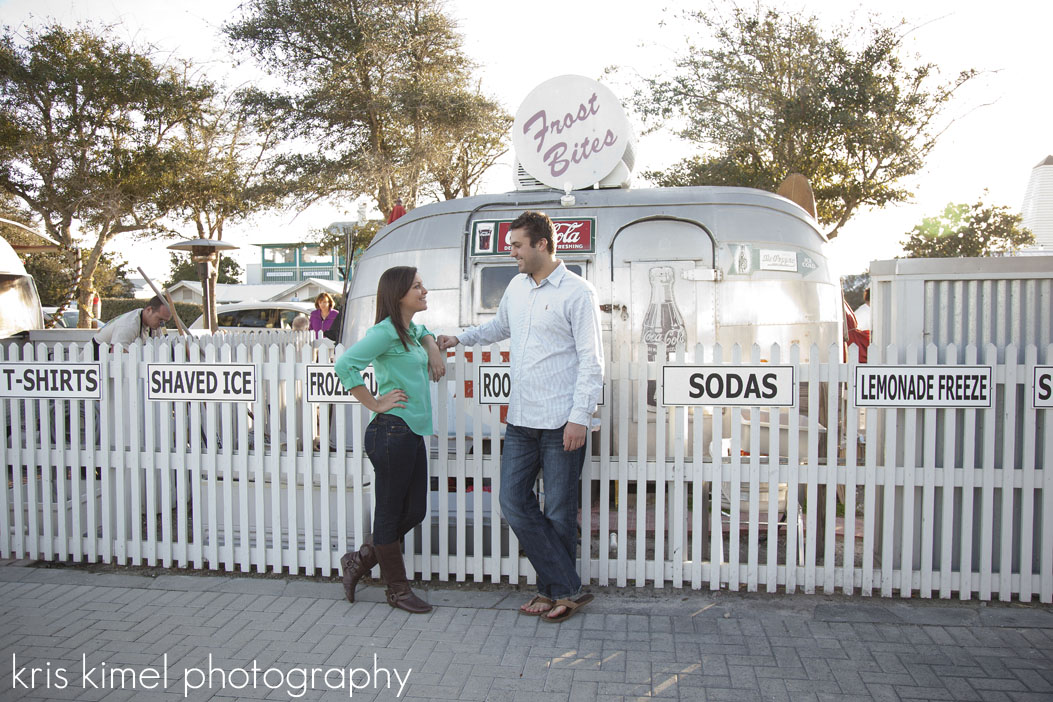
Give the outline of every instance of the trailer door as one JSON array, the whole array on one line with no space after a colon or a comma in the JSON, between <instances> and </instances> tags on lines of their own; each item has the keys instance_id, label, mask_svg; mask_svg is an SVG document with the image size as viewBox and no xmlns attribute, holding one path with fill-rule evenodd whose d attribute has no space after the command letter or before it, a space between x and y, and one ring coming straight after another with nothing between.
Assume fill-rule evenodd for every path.
<instances>
[{"instance_id":1,"label":"trailer door","mask_svg":"<svg viewBox=\"0 0 1053 702\"><path fill-rule=\"evenodd\" d=\"M622 229L613 240L611 258L613 287L612 343L633 348L633 360L638 360L640 344L647 344L648 349L671 342L684 343L691 349L696 343L711 344L715 341L714 248L713 240L705 229L696 223L682 220L657 218L637 222Z\"/></svg>"},{"instance_id":2,"label":"trailer door","mask_svg":"<svg viewBox=\"0 0 1053 702\"><path fill-rule=\"evenodd\" d=\"M622 358L627 349L633 363L651 356L659 363L665 360L666 343L672 342L693 348L696 343L712 344L715 338L714 245L710 234L697 223L669 218L650 218L629 225L618 232L611 244L612 310L611 348L607 349L609 359ZM638 417L634 409L639 402L634 390L630 395L628 449L631 455L637 455L641 433L639 426L642 419L645 423L646 454L655 457L656 428L653 413ZM656 409L660 391L655 380L647 382L647 409ZM666 455L671 455L673 432L667 431ZM689 434L688 447L694 444ZM619 410L614 406L615 417Z\"/></svg>"}]
</instances>

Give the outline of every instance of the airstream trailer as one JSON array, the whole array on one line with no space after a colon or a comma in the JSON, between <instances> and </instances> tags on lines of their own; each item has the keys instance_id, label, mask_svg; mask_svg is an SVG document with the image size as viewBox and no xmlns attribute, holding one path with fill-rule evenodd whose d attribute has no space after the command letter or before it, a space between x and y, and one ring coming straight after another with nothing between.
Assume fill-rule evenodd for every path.
<instances>
[{"instance_id":1,"label":"airstream trailer","mask_svg":"<svg viewBox=\"0 0 1053 702\"><path fill-rule=\"evenodd\" d=\"M359 259L345 303L344 344L355 343L374 322L376 285L382 272L395 264L417 266L429 290L429 308L423 320L435 332L452 334L493 317L504 289L518 269L508 255L507 225L524 210L544 210L557 224L557 255L596 286L601 310L605 358L609 364L616 350L646 348L650 360L663 353L665 344L741 346L800 345L805 360L812 343L825 350L841 339L841 290L821 248L825 239L806 210L776 194L745 188L690 187L642 190L612 189L577 191L573 206L560 205L560 192L517 192L460 199L420 206L379 232Z\"/></svg>"},{"instance_id":2,"label":"airstream trailer","mask_svg":"<svg viewBox=\"0 0 1053 702\"><path fill-rule=\"evenodd\" d=\"M635 150L632 132L618 99L604 85L580 76L559 76L533 89L517 112L512 135L516 151L516 192L459 199L420 206L381 230L358 260L345 301L343 343L355 343L374 322L376 285L382 272L395 264L417 266L429 291L429 309L423 320L435 332L453 334L495 316L504 289L518 269L509 256L508 226L523 210L544 210L556 223L557 256L596 286L607 362L631 352L633 361L666 362L667 347L721 344L728 351L738 343L747 358L753 343L766 351L776 342L786 349L798 344L806 360L813 343L823 352L841 341L842 299L839 281L823 254L824 235L817 229L810 187L801 175L789 177L780 194L734 187L628 188ZM654 408L658 404L657 380L648 384L646 404ZM634 453L638 434L634 426L629 443Z\"/></svg>"}]
</instances>

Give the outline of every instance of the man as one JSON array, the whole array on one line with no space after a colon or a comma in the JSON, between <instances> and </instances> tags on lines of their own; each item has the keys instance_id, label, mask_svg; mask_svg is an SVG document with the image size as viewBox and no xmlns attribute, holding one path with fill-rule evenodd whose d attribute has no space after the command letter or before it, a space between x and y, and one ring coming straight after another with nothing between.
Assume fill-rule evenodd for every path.
<instances>
[{"instance_id":1,"label":"man","mask_svg":"<svg viewBox=\"0 0 1053 702\"><path fill-rule=\"evenodd\" d=\"M132 310L115 318L94 334L95 343L121 344L126 346L138 339L146 340L152 336L161 336L162 328L171 318L171 311L165 301L158 296L154 296L147 304L145 308Z\"/></svg>"},{"instance_id":2,"label":"man","mask_svg":"<svg viewBox=\"0 0 1053 702\"><path fill-rule=\"evenodd\" d=\"M495 319L454 336L439 336L439 348L490 343L511 338L511 394L501 467L500 508L538 575L538 595L520 608L520 612L553 622L564 621L594 597L582 591L576 567L580 478L585 456L586 435L602 391L603 365L600 323L595 288L555 257L553 222L542 212L526 212L510 224L508 240L520 273L508 284ZM532 489L540 471L544 481L544 514Z\"/></svg>"}]
</instances>

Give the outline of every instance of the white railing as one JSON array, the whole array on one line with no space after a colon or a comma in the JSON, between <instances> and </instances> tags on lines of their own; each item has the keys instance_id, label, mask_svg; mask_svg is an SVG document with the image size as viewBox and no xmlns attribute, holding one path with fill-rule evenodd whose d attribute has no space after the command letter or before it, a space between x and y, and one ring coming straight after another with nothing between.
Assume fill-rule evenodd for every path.
<instances>
[{"instance_id":1,"label":"white railing","mask_svg":"<svg viewBox=\"0 0 1053 702\"><path fill-rule=\"evenodd\" d=\"M999 364L994 348L966 350L967 362L992 366L994 403L983 409L857 409L851 402L855 363L820 363L818 348L802 363L800 350L772 348L763 361L794 367L794 407L648 407L646 382L660 378L661 366L620 356L608 361L600 429L591 435L581 500L581 574L595 585L822 591L907 596L1053 601L1053 443L1050 411L1030 403L1039 351L1030 346L1021 365L1014 350ZM337 574L340 555L362 542L370 527L372 470L360 442L369 416L360 405L307 403L304 384L306 365L331 362L332 347L288 335L248 347L204 339L189 343L161 341L100 357L101 400L0 398L6 489L0 492L0 556L205 569ZM405 544L410 564L423 580L533 580L533 571L498 512L500 408L477 404L477 366L501 360L498 348L458 351L433 396L436 427L451 430L431 439L431 514ZM254 363L257 393L253 402L159 401L145 398L148 363ZM93 362L91 346L44 346L8 347L5 363ZM749 357L717 347L678 353L677 364L763 364L756 346ZM957 357L956 350L929 347L921 364ZM897 355L891 348L870 350L870 366Z\"/></svg>"}]
</instances>

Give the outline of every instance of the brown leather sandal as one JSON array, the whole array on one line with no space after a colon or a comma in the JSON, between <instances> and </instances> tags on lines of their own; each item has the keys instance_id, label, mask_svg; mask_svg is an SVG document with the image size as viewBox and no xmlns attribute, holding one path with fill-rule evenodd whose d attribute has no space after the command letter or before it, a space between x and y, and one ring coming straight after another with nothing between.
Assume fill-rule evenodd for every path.
<instances>
[{"instance_id":1,"label":"brown leather sandal","mask_svg":"<svg viewBox=\"0 0 1053 702\"><path fill-rule=\"evenodd\" d=\"M539 594L534 596L531 600L519 608L519 613L528 616L539 616L546 613L555 605L555 601L545 596ZM549 609L543 610L531 611L525 608L544 604L549 605Z\"/></svg>"},{"instance_id":2,"label":"brown leather sandal","mask_svg":"<svg viewBox=\"0 0 1053 702\"><path fill-rule=\"evenodd\" d=\"M554 623L565 621L575 614L579 609L593 600L594 596L588 593L583 593L575 598L559 599L553 604L553 610L557 607L562 606L566 608L564 612L555 616L551 616L547 613L541 617L544 621Z\"/></svg>"}]
</instances>

